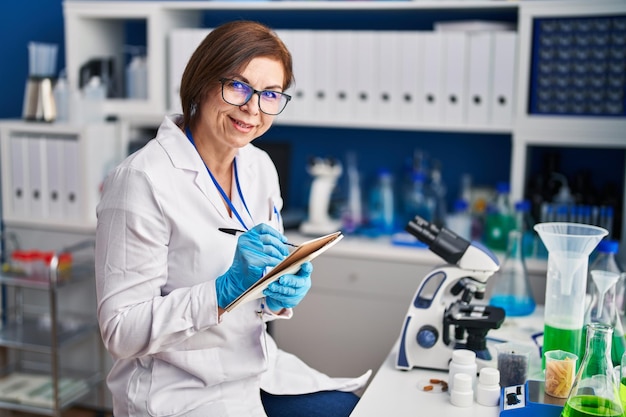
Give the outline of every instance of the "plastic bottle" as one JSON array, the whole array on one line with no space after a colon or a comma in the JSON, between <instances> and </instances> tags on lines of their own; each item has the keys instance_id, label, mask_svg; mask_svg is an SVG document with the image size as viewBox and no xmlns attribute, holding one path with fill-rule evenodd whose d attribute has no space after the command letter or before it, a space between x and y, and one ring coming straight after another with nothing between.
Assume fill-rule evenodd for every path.
<instances>
[{"instance_id":1,"label":"plastic bottle","mask_svg":"<svg viewBox=\"0 0 626 417\"><path fill-rule=\"evenodd\" d=\"M407 222L417 216L419 216L430 222L433 217L433 204L432 199L427 196L425 192L425 176L422 172L418 171L411 174L411 183L406 192L404 199L404 213L405 221Z\"/></svg>"},{"instance_id":2,"label":"plastic bottle","mask_svg":"<svg viewBox=\"0 0 626 417\"><path fill-rule=\"evenodd\" d=\"M471 379L471 387L476 386L477 373L476 354L474 351L467 349L454 349L452 355L452 359L449 365L449 374L448 383L450 392L454 391L455 379L455 375L459 373L469 375Z\"/></svg>"},{"instance_id":3,"label":"plastic bottle","mask_svg":"<svg viewBox=\"0 0 626 417\"><path fill-rule=\"evenodd\" d=\"M532 314L536 306L532 293L524 258L522 251L522 234L517 230L513 230L509 232L509 240L507 252L500 268L494 275L495 282L489 304L500 307L504 309L507 317L512 316L526 316Z\"/></svg>"},{"instance_id":4,"label":"plastic bottle","mask_svg":"<svg viewBox=\"0 0 626 417\"><path fill-rule=\"evenodd\" d=\"M66 76L65 70L62 70L59 75L54 87L53 92L56 108L56 116L55 121L60 122L68 122L70 119L70 95L69 88Z\"/></svg>"},{"instance_id":5,"label":"plastic bottle","mask_svg":"<svg viewBox=\"0 0 626 417\"><path fill-rule=\"evenodd\" d=\"M450 390L450 400L452 405L459 407L469 407L473 405L474 395L472 381L471 377L469 375L462 373L455 374L453 379L454 383L453 386L455 387Z\"/></svg>"},{"instance_id":6,"label":"plastic bottle","mask_svg":"<svg viewBox=\"0 0 626 417\"><path fill-rule=\"evenodd\" d=\"M376 233L389 234L393 233L395 224L395 210L393 184L393 175L387 168L382 168L378 170L376 183L370 193L369 206L370 222Z\"/></svg>"},{"instance_id":7,"label":"plastic bottle","mask_svg":"<svg viewBox=\"0 0 626 417\"><path fill-rule=\"evenodd\" d=\"M478 384L476 390L476 402L485 406L497 406L499 402L501 390L500 385L500 374L497 368L484 367L479 371Z\"/></svg>"},{"instance_id":8,"label":"plastic bottle","mask_svg":"<svg viewBox=\"0 0 626 417\"><path fill-rule=\"evenodd\" d=\"M126 68L126 97L132 99L147 99L147 68L146 57L141 55L133 55L129 63Z\"/></svg>"},{"instance_id":9,"label":"plastic bottle","mask_svg":"<svg viewBox=\"0 0 626 417\"><path fill-rule=\"evenodd\" d=\"M358 228L362 226L363 220L363 216L362 201L360 173L357 164L357 157L355 152L351 151L347 153L347 169L348 189L347 204L342 216L342 228L345 233L352 233L356 232Z\"/></svg>"},{"instance_id":10,"label":"plastic bottle","mask_svg":"<svg viewBox=\"0 0 626 417\"><path fill-rule=\"evenodd\" d=\"M467 201L461 199L457 199L454 204L453 212L447 216L446 220L447 228L459 235L467 240L471 240L472 221L472 217L469 210L469 205Z\"/></svg>"},{"instance_id":11,"label":"plastic bottle","mask_svg":"<svg viewBox=\"0 0 626 417\"><path fill-rule=\"evenodd\" d=\"M106 95L106 88L99 76L93 76L83 88L83 122L100 122L104 121L104 115L103 106Z\"/></svg>"},{"instance_id":12,"label":"plastic bottle","mask_svg":"<svg viewBox=\"0 0 626 417\"><path fill-rule=\"evenodd\" d=\"M515 203L514 207L515 215L515 227L522 235L522 249L524 257L534 257L537 253L537 248L538 238L533 228L535 223L531 216L530 211L531 208L530 201L526 200L522 200Z\"/></svg>"},{"instance_id":13,"label":"plastic bottle","mask_svg":"<svg viewBox=\"0 0 626 417\"><path fill-rule=\"evenodd\" d=\"M432 222L439 227L443 227L446 226L447 209L446 198L447 189L442 177L441 165L437 160L433 165L430 175L430 183L428 189L428 191L434 204L433 209Z\"/></svg>"},{"instance_id":14,"label":"plastic bottle","mask_svg":"<svg viewBox=\"0 0 626 417\"><path fill-rule=\"evenodd\" d=\"M495 199L487 213L484 232L485 234L484 238L486 246L493 250L506 251L508 242L508 233L515 228L515 220L512 206L510 202L510 184L503 182L497 183Z\"/></svg>"}]
</instances>

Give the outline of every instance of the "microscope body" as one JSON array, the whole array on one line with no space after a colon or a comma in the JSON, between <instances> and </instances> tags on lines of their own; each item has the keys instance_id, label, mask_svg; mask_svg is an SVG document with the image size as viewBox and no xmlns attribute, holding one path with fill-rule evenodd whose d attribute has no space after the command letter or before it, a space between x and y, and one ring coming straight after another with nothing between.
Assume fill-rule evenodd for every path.
<instances>
[{"instance_id":1,"label":"microscope body","mask_svg":"<svg viewBox=\"0 0 626 417\"><path fill-rule=\"evenodd\" d=\"M462 348L476 351L478 367L492 364L493 359L486 344L486 334L491 329L499 328L506 316L501 308L480 304L473 304L472 299L483 299L487 281L499 268L499 262L493 253L476 243L471 243L444 228L440 229L417 216L405 229L428 245L431 250L449 263L438 266L422 280L409 306L401 331L400 344L396 360L396 368L406 370L416 367L443 370L448 370L453 350Z\"/></svg>"}]
</instances>

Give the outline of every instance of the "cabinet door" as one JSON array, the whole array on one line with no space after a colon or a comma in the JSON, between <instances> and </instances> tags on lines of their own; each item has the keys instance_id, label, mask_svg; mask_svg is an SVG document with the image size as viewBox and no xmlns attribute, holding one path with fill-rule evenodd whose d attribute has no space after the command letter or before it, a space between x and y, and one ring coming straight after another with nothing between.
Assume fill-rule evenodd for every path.
<instances>
[{"instance_id":1,"label":"cabinet door","mask_svg":"<svg viewBox=\"0 0 626 417\"><path fill-rule=\"evenodd\" d=\"M370 369L377 370L400 334L401 327L410 302L423 276L432 269L432 265L422 265L392 261L373 260L326 255L315 260L312 278L312 288L301 304L296 307L292 319L271 322L271 330L280 348L296 355L316 369L333 377L355 377Z\"/></svg>"}]
</instances>

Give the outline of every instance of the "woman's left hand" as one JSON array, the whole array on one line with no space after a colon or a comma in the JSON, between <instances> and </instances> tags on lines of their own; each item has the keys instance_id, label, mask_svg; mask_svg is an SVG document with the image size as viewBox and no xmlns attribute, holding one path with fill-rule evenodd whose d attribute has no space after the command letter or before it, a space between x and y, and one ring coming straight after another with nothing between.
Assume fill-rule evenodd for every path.
<instances>
[{"instance_id":1,"label":"woman's left hand","mask_svg":"<svg viewBox=\"0 0 626 417\"><path fill-rule=\"evenodd\" d=\"M277 280L270 284L263 292L266 298L267 307L273 311L278 311L284 308L292 308L299 304L307 293L311 286L311 280L310 278L313 267L310 262L304 262L301 266L297 274L289 274L283 275Z\"/></svg>"}]
</instances>

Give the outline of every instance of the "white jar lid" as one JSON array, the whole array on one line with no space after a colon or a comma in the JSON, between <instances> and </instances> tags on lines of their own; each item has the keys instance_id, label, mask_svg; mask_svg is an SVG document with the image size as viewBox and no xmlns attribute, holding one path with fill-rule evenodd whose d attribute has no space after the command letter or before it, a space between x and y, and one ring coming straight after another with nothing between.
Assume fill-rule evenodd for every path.
<instances>
[{"instance_id":1,"label":"white jar lid","mask_svg":"<svg viewBox=\"0 0 626 417\"><path fill-rule=\"evenodd\" d=\"M489 367L485 367L480 370L479 377L479 382L486 385L494 385L499 384L500 380L500 373L498 369Z\"/></svg>"},{"instance_id":2,"label":"white jar lid","mask_svg":"<svg viewBox=\"0 0 626 417\"><path fill-rule=\"evenodd\" d=\"M475 363L476 359L476 354L474 351L467 349L459 349L453 350L452 357L452 361L464 365L471 364Z\"/></svg>"}]
</instances>

